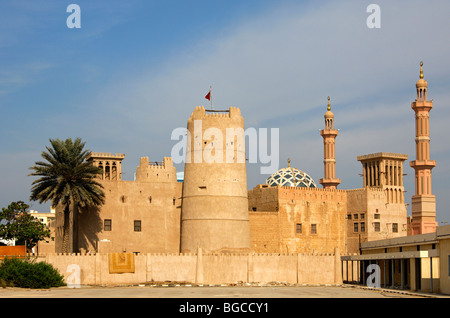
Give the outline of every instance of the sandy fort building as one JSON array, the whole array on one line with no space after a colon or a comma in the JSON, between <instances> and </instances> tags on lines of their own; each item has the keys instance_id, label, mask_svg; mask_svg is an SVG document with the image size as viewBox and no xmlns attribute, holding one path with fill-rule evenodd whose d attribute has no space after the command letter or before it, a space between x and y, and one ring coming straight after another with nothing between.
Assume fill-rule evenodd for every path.
<instances>
[{"instance_id":1,"label":"sandy fort building","mask_svg":"<svg viewBox=\"0 0 450 318\"><path fill-rule=\"evenodd\" d=\"M403 169L404 161L408 158L407 155L394 153L376 153L356 157L361 162L363 170L362 176L363 182L363 188L347 190L347 240L348 248L353 251L357 251L360 244L364 242L382 239L393 238L407 235L407 209L404 198L403 173Z\"/></svg>"},{"instance_id":2,"label":"sandy fort building","mask_svg":"<svg viewBox=\"0 0 450 318\"><path fill-rule=\"evenodd\" d=\"M329 98L325 116L325 129L320 131L324 144L324 178L319 180L324 189L318 188L310 176L301 170L291 167L290 160L287 168L281 169L269 177L264 184L249 190L249 203L252 249L258 252L281 253L333 253L335 246L347 253L357 253L361 242L407 235L407 211L404 199L403 174L403 162L407 159L407 155L388 153L378 153L360 156L357 158L363 165L363 187L359 189L336 190L341 181L336 176L335 142L338 132L334 127L334 115L331 111Z\"/></svg>"},{"instance_id":3,"label":"sandy fort building","mask_svg":"<svg viewBox=\"0 0 450 318\"><path fill-rule=\"evenodd\" d=\"M136 181L124 181L119 173L116 178L113 173L109 178L106 170L101 181L105 195L105 204L97 209L81 209L79 214L78 239L78 248L85 251L108 253L113 252L160 252L179 253L180 239L179 241L182 183L177 181L176 171L171 158L167 157L161 162L150 162L148 157L142 157L136 171ZM115 166L120 167L120 162L126 157L122 154L116 155L97 153L92 153L89 159L95 166Z\"/></svg>"},{"instance_id":4,"label":"sandy fort building","mask_svg":"<svg viewBox=\"0 0 450 318\"><path fill-rule=\"evenodd\" d=\"M319 132L323 140L323 177L319 180L320 188L306 172L291 166L291 162L258 185L248 189L247 184L244 126L244 119L239 108L232 107L221 111L208 110L201 106L195 108L187 122L186 162L183 177L178 176L171 157L165 157L162 162L152 161L147 157L141 158L134 181L124 181L121 176L124 154L92 153L88 160L104 172L98 177L104 188L106 199L104 206L93 209L79 209L77 249L91 252L182 253L195 252L200 248L206 252L321 253L333 253L337 247L343 253L357 253L362 243L383 239L394 239L408 234L408 228L414 233L432 231L436 223L435 199L431 191L431 170L436 163L429 159L429 113L433 102L427 100L427 86L421 69L421 78L417 83L417 100L411 104L416 114L416 160L410 163L415 172L416 191L412 199L412 222L408 223L404 184L404 162L409 158L404 154L381 152L362 155L356 158L362 165L362 184L360 189L336 189L342 183L337 173L339 161L335 154L338 133L329 100L324 117L326 126ZM55 252L60 252L62 211L57 211Z\"/></svg>"}]
</instances>

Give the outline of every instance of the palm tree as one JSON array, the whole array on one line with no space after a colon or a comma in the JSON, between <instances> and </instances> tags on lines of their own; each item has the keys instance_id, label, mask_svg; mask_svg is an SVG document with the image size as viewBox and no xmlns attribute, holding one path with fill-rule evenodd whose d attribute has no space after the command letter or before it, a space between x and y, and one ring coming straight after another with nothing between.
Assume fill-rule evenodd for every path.
<instances>
[{"instance_id":1,"label":"palm tree","mask_svg":"<svg viewBox=\"0 0 450 318\"><path fill-rule=\"evenodd\" d=\"M29 168L34 171L28 175L41 177L32 182L31 196L30 199L42 203L50 201L53 208L62 207L64 216L62 219L57 217L56 240L56 252L72 253L78 251L77 244L77 232L78 208L85 208L101 206L104 202L103 186L97 182L96 177L103 172L86 160L91 151L84 149L85 144L79 137L74 141L70 138L64 140L50 139L51 147L46 146L47 151L43 151L41 157L47 161L36 161L34 166Z\"/></svg>"}]
</instances>

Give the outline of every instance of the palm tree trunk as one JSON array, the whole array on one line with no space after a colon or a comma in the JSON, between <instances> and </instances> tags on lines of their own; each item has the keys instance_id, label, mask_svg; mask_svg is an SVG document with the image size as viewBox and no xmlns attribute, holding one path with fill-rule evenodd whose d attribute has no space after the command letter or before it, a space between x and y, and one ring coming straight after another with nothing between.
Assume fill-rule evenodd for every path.
<instances>
[{"instance_id":1,"label":"palm tree trunk","mask_svg":"<svg viewBox=\"0 0 450 318\"><path fill-rule=\"evenodd\" d=\"M64 214L64 222L63 245L63 253L78 253L78 204L71 204L66 207Z\"/></svg>"},{"instance_id":2,"label":"palm tree trunk","mask_svg":"<svg viewBox=\"0 0 450 318\"><path fill-rule=\"evenodd\" d=\"M72 253L77 253L79 252L78 247L78 222L79 216L78 218L79 211L79 207L77 203L75 203L74 205L73 203L72 216L72 236L71 234L72 242Z\"/></svg>"},{"instance_id":3,"label":"palm tree trunk","mask_svg":"<svg viewBox=\"0 0 450 318\"><path fill-rule=\"evenodd\" d=\"M69 204L64 207L64 210L57 214L56 232L55 253L78 253L78 214L79 208L78 204Z\"/></svg>"},{"instance_id":4,"label":"palm tree trunk","mask_svg":"<svg viewBox=\"0 0 450 318\"><path fill-rule=\"evenodd\" d=\"M65 253L71 253L72 251L70 239L71 235L71 210L69 205L67 205L64 210L64 220L62 238L62 252Z\"/></svg>"}]
</instances>

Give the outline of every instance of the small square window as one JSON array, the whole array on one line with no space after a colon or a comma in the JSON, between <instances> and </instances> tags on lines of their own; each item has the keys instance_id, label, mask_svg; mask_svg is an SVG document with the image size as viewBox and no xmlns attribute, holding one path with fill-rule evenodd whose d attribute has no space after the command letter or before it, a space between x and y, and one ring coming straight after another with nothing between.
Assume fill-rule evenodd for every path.
<instances>
[{"instance_id":1,"label":"small square window","mask_svg":"<svg viewBox=\"0 0 450 318\"><path fill-rule=\"evenodd\" d=\"M392 232L394 233L398 233L398 223L393 223L392 226Z\"/></svg>"},{"instance_id":2,"label":"small square window","mask_svg":"<svg viewBox=\"0 0 450 318\"><path fill-rule=\"evenodd\" d=\"M376 232L380 232L380 222L374 222L374 231Z\"/></svg>"},{"instance_id":3,"label":"small square window","mask_svg":"<svg viewBox=\"0 0 450 318\"><path fill-rule=\"evenodd\" d=\"M141 220L135 220L134 223L134 231L137 232L141 232Z\"/></svg>"},{"instance_id":4,"label":"small square window","mask_svg":"<svg viewBox=\"0 0 450 318\"><path fill-rule=\"evenodd\" d=\"M380 219L380 214L374 214L374 219Z\"/></svg>"},{"instance_id":5,"label":"small square window","mask_svg":"<svg viewBox=\"0 0 450 318\"><path fill-rule=\"evenodd\" d=\"M104 231L111 231L112 229L112 220L110 219L105 219L104 222Z\"/></svg>"},{"instance_id":6,"label":"small square window","mask_svg":"<svg viewBox=\"0 0 450 318\"><path fill-rule=\"evenodd\" d=\"M358 219L358 214L354 214L353 217L354 219Z\"/></svg>"},{"instance_id":7,"label":"small square window","mask_svg":"<svg viewBox=\"0 0 450 318\"><path fill-rule=\"evenodd\" d=\"M352 215L351 214L347 214L347 219L351 220L352 219Z\"/></svg>"},{"instance_id":8,"label":"small square window","mask_svg":"<svg viewBox=\"0 0 450 318\"><path fill-rule=\"evenodd\" d=\"M363 219L361 220L365 219L365 214L363 213L360 214L360 219Z\"/></svg>"}]
</instances>

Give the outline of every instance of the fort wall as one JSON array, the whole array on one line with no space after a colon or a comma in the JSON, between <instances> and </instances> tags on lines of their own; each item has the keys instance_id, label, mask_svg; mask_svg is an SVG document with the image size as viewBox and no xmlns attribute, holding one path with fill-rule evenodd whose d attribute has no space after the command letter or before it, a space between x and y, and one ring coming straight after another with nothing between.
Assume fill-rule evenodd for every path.
<instances>
[{"instance_id":1,"label":"fort wall","mask_svg":"<svg viewBox=\"0 0 450 318\"><path fill-rule=\"evenodd\" d=\"M105 196L105 204L99 209L92 208L88 210L80 209L79 220L78 247L88 252L108 253L119 252L160 253L179 253L180 231L181 197L182 184L175 181L171 182L103 181Z\"/></svg>"},{"instance_id":2,"label":"fort wall","mask_svg":"<svg viewBox=\"0 0 450 318\"><path fill-rule=\"evenodd\" d=\"M164 253L144 254L138 254L128 253L133 265L122 273L111 273L111 254L49 254L45 256L38 256L38 261L44 261L53 265L65 278L66 282L71 283L73 278L79 274L79 285L113 285L140 284L154 282L181 282L197 284L261 283L280 282L291 284L342 284L340 254L338 248L334 254L234 254L205 254L199 249L197 253L177 254Z\"/></svg>"},{"instance_id":3,"label":"fort wall","mask_svg":"<svg viewBox=\"0 0 450 318\"><path fill-rule=\"evenodd\" d=\"M249 209L251 246L253 251L259 253L332 253L337 245L345 253L346 245L345 217L347 206L346 190L292 187L267 187L263 185L259 185L249 191Z\"/></svg>"}]
</instances>

